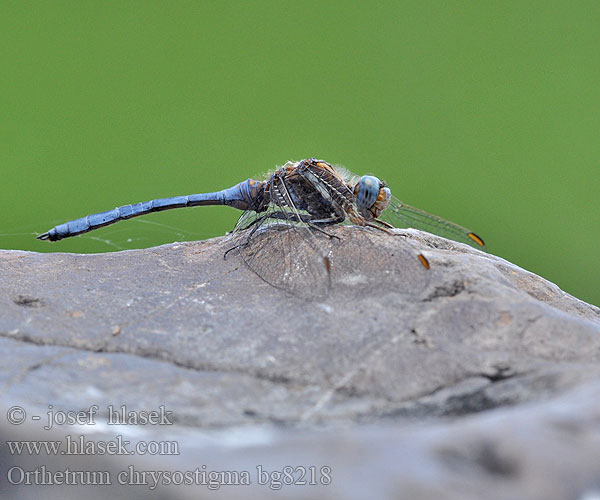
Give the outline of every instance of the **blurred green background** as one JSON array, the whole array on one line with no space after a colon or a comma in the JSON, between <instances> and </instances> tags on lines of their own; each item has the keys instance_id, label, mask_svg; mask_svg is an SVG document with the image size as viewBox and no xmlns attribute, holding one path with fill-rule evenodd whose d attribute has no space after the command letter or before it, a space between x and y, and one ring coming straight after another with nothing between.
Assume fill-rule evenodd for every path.
<instances>
[{"instance_id":1,"label":"blurred green background","mask_svg":"<svg viewBox=\"0 0 600 500\"><path fill-rule=\"evenodd\" d=\"M600 305L600 136L600 2L382 2L314 1L229 2L151 1L96 2L78 1L4 1L0 7L0 38L3 46L0 94L2 104L0 165L1 177L0 248L55 252L101 252L218 236L231 229L239 213L228 207L206 207L153 214L53 244L35 240L33 236L65 221L124 204L162 197L220 189L262 174L287 160L315 156L360 173L373 173L386 180L400 199L473 229L485 239L490 251L543 276L581 299Z\"/></svg>"}]
</instances>

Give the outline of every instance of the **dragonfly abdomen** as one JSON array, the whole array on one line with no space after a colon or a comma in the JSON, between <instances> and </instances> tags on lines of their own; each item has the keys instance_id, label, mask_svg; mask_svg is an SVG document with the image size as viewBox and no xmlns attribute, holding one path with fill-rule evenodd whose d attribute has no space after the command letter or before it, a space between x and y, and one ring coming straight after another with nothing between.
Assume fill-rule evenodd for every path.
<instances>
[{"instance_id":1,"label":"dragonfly abdomen","mask_svg":"<svg viewBox=\"0 0 600 500\"><path fill-rule=\"evenodd\" d=\"M178 208L207 205L227 205L242 210L252 209L261 195L265 182L249 179L232 187L218 192L196 194L159 199L118 207L112 210L90 215L61 224L36 237L42 240L56 241L88 232L101 227L134 217L154 212Z\"/></svg>"}]
</instances>

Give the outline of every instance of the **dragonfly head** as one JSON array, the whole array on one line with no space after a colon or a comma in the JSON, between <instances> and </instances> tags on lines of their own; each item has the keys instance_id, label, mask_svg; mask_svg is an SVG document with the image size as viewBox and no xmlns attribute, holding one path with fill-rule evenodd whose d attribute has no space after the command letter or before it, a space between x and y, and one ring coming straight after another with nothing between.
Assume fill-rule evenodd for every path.
<instances>
[{"instance_id":1,"label":"dragonfly head","mask_svg":"<svg viewBox=\"0 0 600 500\"><path fill-rule=\"evenodd\" d=\"M357 207L361 215L370 220L379 217L382 212L386 209L389 204L391 197L391 191L381 180L374 176L366 175L361 177L359 181L354 188L354 194Z\"/></svg>"}]
</instances>

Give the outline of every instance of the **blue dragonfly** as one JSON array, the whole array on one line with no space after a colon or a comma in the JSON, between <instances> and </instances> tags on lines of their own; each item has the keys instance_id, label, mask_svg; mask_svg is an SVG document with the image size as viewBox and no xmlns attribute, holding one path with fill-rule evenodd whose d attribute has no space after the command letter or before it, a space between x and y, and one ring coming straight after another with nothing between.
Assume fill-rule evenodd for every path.
<instances>
[{"instance_id":1,"label":"blue dragonfly","mask_svg":"<svg viewBox=\"0 0 600 500\"><path fill-rule=\"evenodd\" d=\"M56 241L88 232L130 218L169 209L209 205L226 205L244 211L228 239L231 244L225 255L233 251L239 254L247 266L267 283L297 295L308 290L314 295L319 290L325 294L331 285L331 266L332 242L341 239L328 229L341 224L376 228L392 235L394 228L412 228L421 229L481 249L485 248L483 240L470 230L431 214L403 203L392 195L389 187L377 177L369 175L359 176L321 160L310 158L295 162L288 162L262 180L248 179L230 188L215 192L172 197L123 206L61 224L38 236L40 240ZM429 262L421 253L415 254L425 269L429 269Z\"/></svg>"}]
</instances>

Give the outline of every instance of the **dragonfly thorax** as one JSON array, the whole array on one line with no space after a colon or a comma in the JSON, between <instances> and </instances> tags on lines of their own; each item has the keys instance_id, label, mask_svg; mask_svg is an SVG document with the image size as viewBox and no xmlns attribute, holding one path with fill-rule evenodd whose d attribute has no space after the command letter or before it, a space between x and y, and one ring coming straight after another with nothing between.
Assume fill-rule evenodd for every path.
<instances>
[{"instance_id":1,"label":"dragonfly thorax","mask_svg":"<svg viewBox=\"0 0 600 500\"><path fill-rule=\"evenodd\" d=\"M270 202L291 211L297 210L299 214L294 217L304 217L314 223L322 225L340 223L348 216L352 217L354 213L354 197L350 187L333 167L327 163L313 158L309 158L298 162L289 162L274 173L268 183L269 195Z\"/></svg>"},{"instance_id":2,"label":"dragonfly thorax","mask_svg":"<svg viewBox=\"0 0 600 500\"><path fill-rule=\"evenodd\" d=\"M354 193L357 207L361 215L369 220L379 217L382 212L388 207L391 199L391 190L381 181L376 176L366 175L361 177L354 187Z\"/></svg>"}]
</instances>

